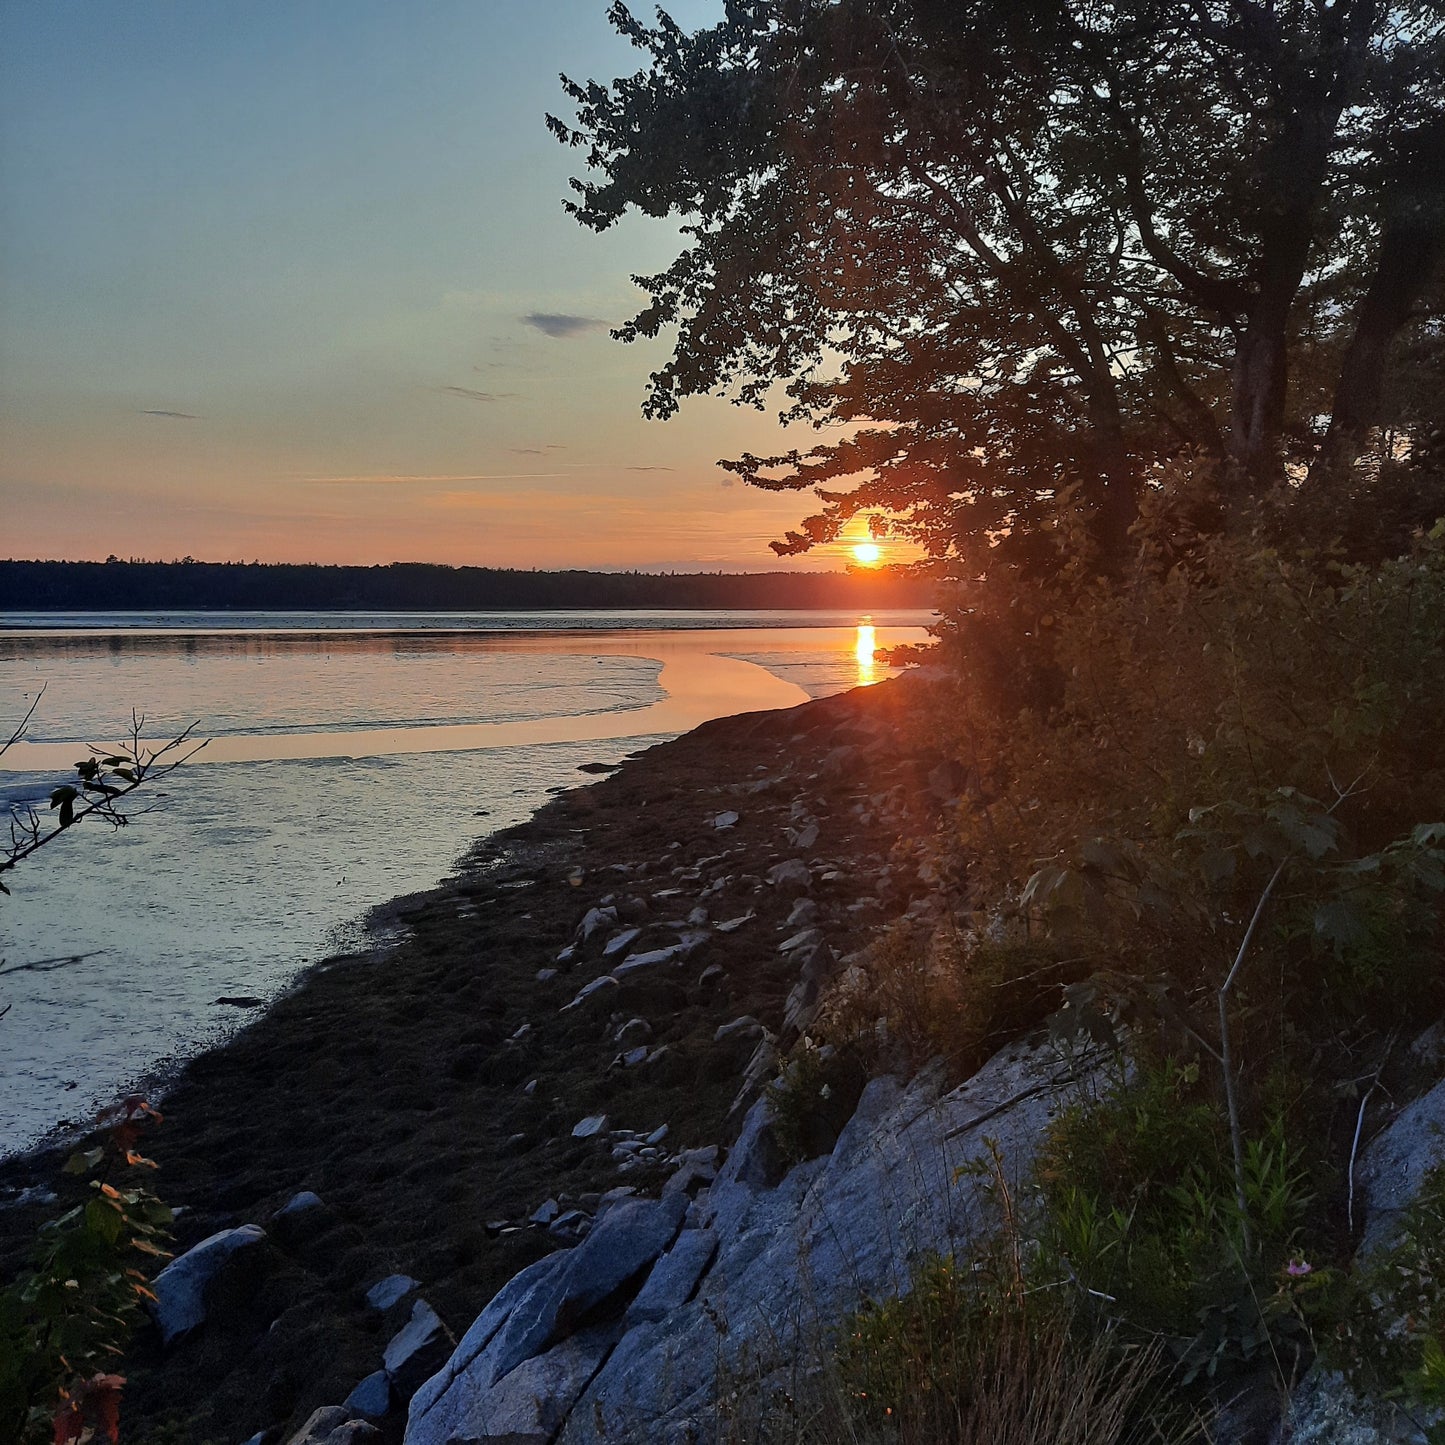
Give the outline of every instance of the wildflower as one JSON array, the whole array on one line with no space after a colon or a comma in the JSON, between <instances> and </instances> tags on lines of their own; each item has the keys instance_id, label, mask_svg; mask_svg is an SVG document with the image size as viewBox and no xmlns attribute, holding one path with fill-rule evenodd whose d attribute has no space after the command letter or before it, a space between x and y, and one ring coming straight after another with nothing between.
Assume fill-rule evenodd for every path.
<instances>
[{"instance_id":1,"label":"wildflower","mask_svg":"<svg viewBox=\"0 0 1445 1445\"><path fill-rule=\"evenodd\" d=\"M1298 1278L1306 1276L1312 1273L1312 1267L1307 1261L1291 1259L1286 1268L1287 1275L1293 1278Z\"/></svg>"}]
</instances>

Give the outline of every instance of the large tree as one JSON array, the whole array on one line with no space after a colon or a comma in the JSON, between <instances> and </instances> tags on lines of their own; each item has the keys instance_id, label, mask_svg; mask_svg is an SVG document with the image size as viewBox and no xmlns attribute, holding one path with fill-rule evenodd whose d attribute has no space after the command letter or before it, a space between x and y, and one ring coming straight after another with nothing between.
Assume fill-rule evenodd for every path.
<instances>
[{"instance_id":1,"label":"large tree","mask_svg":"<svg viewBox=\"0 0 1445 1445\"><path fill-rule=\"evenodd\" d=\"M608 84L563 82L576 114L548 124L588 157L571 212L600 231L631 210L683 220L684 248L664 273L637 278L651 302L617 333L624 341L676 328L672 358L652 376L644 411L665 418L688 396L721 392L789 418L852 425L845 439L774 457L745 456L725 464L759 487L818 489L825 507L776 548L796 552L829 537L860 511L889 518L934 554L980 568L1001 537L1024 546L1067 496L1082 506L1105 553L1120 555L1144 490L1185 458L1229 514L1262 497L1321 493L1426 447L1422 429L1445 418L1398 377L1401 345L1438 356L1442 257L1445 253L1445 17L1439 4L1364 0L728 0L720 23L688 34L661 11L651 25L614 3L610 20L647 58L641 71Z\"/></svg>"}]
</instances>

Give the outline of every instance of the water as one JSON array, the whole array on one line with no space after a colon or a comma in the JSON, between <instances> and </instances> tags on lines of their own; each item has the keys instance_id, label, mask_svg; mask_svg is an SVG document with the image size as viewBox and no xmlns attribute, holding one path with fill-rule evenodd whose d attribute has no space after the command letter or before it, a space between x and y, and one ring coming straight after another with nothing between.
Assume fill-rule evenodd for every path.
<instances>
[{"instance_id":1,"label":"water","mask_svg":"<svg viewBox=\"0 0 1445 1445\"><path fill-rule=\"evenodd\" d=\"M144 713L144 737L163 741L194 722L206 748L143 796L152 810L118 833L87 821L6 876L14 895L0 900L0 1022L0 1150L21 1147L61 1120L82 1121L132 1080L219 1037L246 1017L213 1001L223 996L275 997L311 961L366 942L359 920L373 904L433 885L482 833L525 820L554 787L580 782L579 763L608 761L718 715L791 704L879 678L873 648L921 638L922 614L886 614L865 623L833 614L726 614L703 617L575 613L534 616L389 617L340 615L148 616L0 619L0 722L12 726L41 695L27 739L0 758L0 801L40 806L90 742L115 742ZM29 619L68 625L18 630Z\"/></svg>"}]
</instances>

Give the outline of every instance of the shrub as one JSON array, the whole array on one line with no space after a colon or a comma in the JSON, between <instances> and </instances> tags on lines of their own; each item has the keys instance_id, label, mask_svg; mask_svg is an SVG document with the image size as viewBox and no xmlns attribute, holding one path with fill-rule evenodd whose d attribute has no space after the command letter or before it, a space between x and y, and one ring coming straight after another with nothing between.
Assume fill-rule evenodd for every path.
<instances>
[{"instance_id":1,"label":"shrub","mask_svg":"<svg viewBox=\"0 0 1445 1445\"><path fill-rule=\"evenodd\" d=\"M143 1181L155 1164L135 1150L144 1118L160 1118L141 1100L123 1102L102 1144L71 1157L66 1172L89 1177L85 1200L39 1231L33 1268L0 1293L0 1438L26 1445L104 1437L117 1441L120 1393L126 1381L111 1368L129 1338L143 1299L151 1298L145 1269L166 1257L163 1244L172 1215Z\"/></svg>"}]
</instances>

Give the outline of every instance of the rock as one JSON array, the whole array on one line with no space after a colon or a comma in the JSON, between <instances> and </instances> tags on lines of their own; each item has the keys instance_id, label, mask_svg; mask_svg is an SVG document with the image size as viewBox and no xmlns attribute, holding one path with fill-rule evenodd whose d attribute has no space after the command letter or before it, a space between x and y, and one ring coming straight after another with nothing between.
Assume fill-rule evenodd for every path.
<instances>
[{"instance_id":1,"label":"rock","mask_svg":"<svg viewBox=\"0 0 1445 1445\"><path fill-rule=\"evenodd\" d=\"M573 1138L582 1139L592 1138L605 1130L609 1121L607 1114L598 1114L584 1117L573 1128L571 1132Z\"/></svg>"},{"instance_id":2,"label":"rock","mask_svg":"<svg viewBox=\"0 0 1445 1445\"><path fill-rule=\"evenodd\" d=\"M557 1199L549 1198L536 1208L529 1217L529 1223L541 1226L548 1226L558 1217L561 1211Z\"/></svg>"},{"instance_id":3,"label":"rock","mask_svg":"<svg viewBox=\"0 0 1445 1445\"><path fill-rule=\"evenodd\" d=\"M792 935L777 947L779 953L788 953L814 946L822 941L823 936L820 930L814 927L810 927Z\"/></svg>"},{"instance_id":4,"label":"rock","mask_svg":"<svg viewBox=\"0 0 1445 1445\"><path fill-rule=\"evenodd\" d=\"M651 1147L657 1145L665 1140L669 1132L669 1126L664 1123L647 1135L644 1142Z\"/></svg>"},{"instance_id":5,"label":"rock","mask_svg":"<svg viewBox=\"0 0 1445 1445\"><path fill-rule=\"evenodd\" d=\"M1359 1252L1364 1257L1388 1246L1394 1239L1401 1211L1416 1197L1428 1171L1445 1161L1445 1080L1441 1080L1434 1088L1411 1102L1365 1151L1359 1176L1366 1204L1366 1226Z\"/></svg>"},{"instance_id":6,"label":"rock","mask_svg":"<svg viewBox=\"0 0 1445 1445\"><path fill-rule=\"evenodd\" d=\"M576 938L579 943L586 943L599 928L616 924L619 918L615 906L589 908L576 929Z\"/></svg>"},{"instance_id":7,"label":"rock","mask_svg":"<svg viewBox=\"0 0 1445 1445\"><path fill-rule=\"evenodd\" d=\"M320 1445L333 1430L349 1422L352 1418L344 1406L323 1406L314 1411L296 1434L289 1438L285 1445Z\"/></svg>"},{"instance_id":8,"label":"rock","mask_svg":"<svg viewBox=\"0 0 1445 1445\"><path fill-rule=\"evenodd\" d=\"M732 1039L744 1039L751 1040L762 1036L765 1031L763 1025L751 1015L745 1015L719 1026L714 1033L714 1043Z\"/></svg>"},{"instance_id":9,"label":"rock","mask_svg":"<svg viewBox=\"0 0 1445 1445\"><path fill-rule=\"evenodd\" d=\"M321 1441L321 1445L367 1445L367 1442L376 1442L382 1439L381 1431L367 1421L353 1419L337 1427Z\"/></svg>"},{"instance_id":10,"label":"rock","mask_svg":"<svg viewBox=\"0 0 1445 1445\"><path fill-rule=\"evenodd\" d=\"M712 820L712 826L718 830L725 830L733 827L740 821L740 815L735 811L728 810L717 814Z\"/></svg>"},{"instance_id":11,"label":"rock","mask_svg":"<svg viewBox=\"0 0 1445 1445\"><path fill-rule=\"evenodd\" d=\"M406 1430L406 1445L443 1445L449 1441L506 1437L547 1441L556 1431L617 1338L617 1327L592 1327L569 1339L576 1322L603 1314L609 1301L626 1291L676 1239L686 1203L625 1199L612 1206L581 1245L531 1266L504 1288L481 1315L438 1377L417 1393Z\"/></svg>"},{"instance_id":12,"label":"rock","mask_svg":"<svg viewBox=\"0 0 1445 1445\"><path fill-rule=\"evenodd\" d=\"M603 975L585 985L569 1003L563 1006L559 1012L565 1012L578 1007L590 999L602 992L618 987L618 979L610 975Z\"/></svg>"},{"instance_id":13,"label":"rock","mask_svg":"<svg viewBox=\"0 0 1445 1445\"><path fill-rule=\"evenodd\" d=\"M626 1311L625 1319L629 1324L663 1319L690 1299L698 1282L716 1253L719 1238L714 1230L691 1228L681 1232L669 1251L658 1260L643 1287Z\"/></svg>"},{"instance_id":14,"label":"rock","mask_svg":"<svg viewBox=\"0 0 1445 1445\"><path fill-rule=\"evenodd\" d=\"M787 830L787 835L792 845L802 850L807 850L813 848L819 839L819 824L814 820L799 828Z\"/></svg>"},{"instance_id":15,"label":"rock","mask_svg":"<svg viewBox=\"0 0 1445 1445\"><path fill-rule=\"evenodd\" d=\"M216 1233L172 1261L152 1282L151 1288L156 1297L149 1307L165 1346L202 1324L206 1318L205 1295L207 1287L228 1260L237 1252L257 1246L266 1240L266 1233L260 1226L249 1224Z\"/></svg>"},{"instance_id":16,"label":"rock","mask_svg":"<svg viewBox=\"0 0 1445 1445\"><path fill-rule=\"evenodd\" d=\"M795 901L783 927L788 928L810 927L816 922L819 911L818 905L814 899L801 897Z\"/></svg>"},{"instance_id":17,"label":"rock","mask_svg":"<svg viewBox=\"0 0 1445 1445\"><path fill-rule=\"evenodd\" d=\"M383 1355L384 1369L399 1400L408 1402L418 1389L450 1357L456 1341L432 1308L421 1298L414 1303L408 1323L388 1342Z\"/></svg>"},{"instance_id":18,"label":"rock","mask_svg":"<svg viewBox=\"0 0 1445 1445\"><path fill-rule=\"evenodd\" d=\"M368 1375L354 1387L344 1403L344 1408L353 1414L375 1419L385 1416L391 1408L392 1393L389 1377L384 1369Z\"/></svg>"},{"instance_id":19,"label":"rock","mask_svg":"<svg viewBox=\"0 0 1445 1445\"><path fill-rule=\"evenodd\" d=\"M649 1047L645 1044L624 1051L618 1056L617 1063L624 1068L633 1068L646 1063L650 1055Z\"/></svg>"},{"instance_id":20,"label":"rock","mask_svg":"<svg viewBox=\"0 0 1445 1445\"><path fill-rule=\"evenodd\" d=\"M292 1196L290 1200L273 1214L272 1218L276 1221L293 1219L302 1214L324 1207L322 1199L311 1190L303 1190Z\"/></svg>"},{"instance_id":21,"label":"rock","mask_svg":"<svg viewBox=\"0 0 1445 1445\"><path fill-rule=\"evenodd\" d=\"M675 961L687 951L685 944L679 943L668 947L629 955L618 965L614 966L613 973L617 980L639 970Z\"/></svg>"},{"instance_id":22,"label":"rock","mask_svg":"<svg viewBox=\"0 0 1445 1445\"><path fill-rule=\"evenodd\" d=\"M614 1035L614 1042L623 1047L630 1047L649 1042L653 1036L653 1030L648 1021L640 1017L633 1017L620 1026Z\"/></svg>"},{"instance_id":23,"label":"rock","mask_svg":"<svg viewBox=\"0 0 1445 1445\"><path fill-rule=\"evenodd\" d=\"M365 1296L366 1303L375 1310L385 1312L401 1301L408 1294L417 1287L418 1281L404 1274L393 1274L382 1279L368 1289Z\"/></svg>"},{"instance_id":24,"label":"rock","mask_svg":"<svg viewBox=\"0 0 1445 1445\"><path fill-rule=\"evenodd\" d=\"M788 859L769 868L767 875L769 883L776 887L794 887L806 890L811 886L812 878L811 872L806 863L798 859Z\"/></svg>"},{"instance_id":25,"label":"rock","mask_svg":"<svg viewBox=\"0 0 1445 1445\"><path fill-rule=\"evenodd\" d=\"M559 970L551 967L546 967L537 971L536 980L541 983L548 982L559 975Z\"/></svg>"},{"instance_id":26,"label":"rock","mask_svg":"<svg viewBox=\"0 0 1445 1445\"><path fill-rule=\"evenodd\" d=\"M1414 1421L1391 1404L1362 1400L1338 1372L1314 1370L1289 1399L1285 1412L1282 1438L1291 1445L1425 1445L1430 1438L1424 1431L1425 1420Z\"/></svg>"},{"instance_id":27,"label":"rock","mask_svg":"<svg viewBox=\"0 0 1445 1445\"><path fill-rule=\"evenodd\" d=\"M687 916L687 924L694 928L700 928L707 924L709 919L709 914L706 907L699 905L691 910Z\"/></svg>"},{"instance_id":28,"label":"rock","mask_svg":"<svg viewBox=\"0 0 1445 1445\"><path fill-rule=\"evenodd\" d=\"M716 931L726 934L734 932L756 916L751 910L745 914L715 924Z\"/></svg>"},{"instance_id":29,"label":"rock","mask_svg":"<svg viewBox=\"0 0 1445 1445\"><path fill-rule=\"evenodd\" d=\"M605 944L603 950L603 957L611 957L628 947L642 932L642 928L634 926L622 930L612 935Z\"/></svg>"},{"instance_id":30,"label":"rock","mask_svg":"<svg viewBox=\"0 0 1445 1445\"><path fill-rule=\"evenodd\" d=\"M593 1224L593 1218L582 1209L570 1209L557 1216L547 1227L547 1231L550 1236L566 1244L574 1244L589 1233Z\"/></svg>"}]
</instances>

